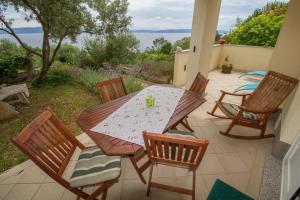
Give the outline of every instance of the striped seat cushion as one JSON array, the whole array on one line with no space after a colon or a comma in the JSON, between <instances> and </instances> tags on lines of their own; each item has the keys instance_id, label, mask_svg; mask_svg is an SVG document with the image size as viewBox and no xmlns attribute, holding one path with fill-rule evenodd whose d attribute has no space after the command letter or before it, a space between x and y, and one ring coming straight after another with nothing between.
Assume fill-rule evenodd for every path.
<instances>
[{"instance_id":1,"label":"striped seat cushion","mask_svg":"<svg viewBox=\"0 0 300 200\"><path fill-rule=\"evenodd\" d=\"M71 177L70 180L70 185L73 187L79 187L99 183L116 178L120 175L121 171L121 160L120 156L109 156L105 155L101 149L97 147L90 147L83 150L80 154Z\"/></svg>"},{"instance_id":2,"label":"striped seat cushion","mask_svg":"<svg viewBox=\"0 0 300 200\"><path fill-rule=\"evenodd\" d=\"M227 103L223 102L222 105L231 115L236 116L240 110L238 105ZM244 111L242 114L244 119L256 121L254 120L258 120L258 118L256 114L249 112Z\"/></svg>"},{"instance_id":3,"label":"striped seat cushion","mask_svg":"<svg viewBox=\"0 0 300 200\"><path fill-rule=\"evenodd\" d=\"M174 136L176 136L190 138L195 138L193 139L198 138L191 132L183 131L175 130L170 130L164 134Z\"/></svg>"}]
</instances>

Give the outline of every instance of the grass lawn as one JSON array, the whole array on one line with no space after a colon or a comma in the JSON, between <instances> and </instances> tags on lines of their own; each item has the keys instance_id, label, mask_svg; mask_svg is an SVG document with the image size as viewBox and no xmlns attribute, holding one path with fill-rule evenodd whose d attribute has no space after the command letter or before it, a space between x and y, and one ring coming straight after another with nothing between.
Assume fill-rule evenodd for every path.
<instances>
[{"instance_id":1,"label":"grass lawn","mask_svg":"<svg viewBox=\"0 0 300 200\"><path fill-rule=\"evenodd\" d=\"M62 84L54 87L45 85L45 86L30 88L30 105L17 105L17 110L21 113L14 119L0 122L0 173L19 163L22 162L28 158L11 143L10 138L17 134L31 121L41 113L49 106L68 127L77 135L80 133L80 129L76 124L76 120L80 113L86 108L93 105L99 104L100 102L99 98L78 84L74 83L68 83L66 84Z\"/></svg>"}]
</instances>

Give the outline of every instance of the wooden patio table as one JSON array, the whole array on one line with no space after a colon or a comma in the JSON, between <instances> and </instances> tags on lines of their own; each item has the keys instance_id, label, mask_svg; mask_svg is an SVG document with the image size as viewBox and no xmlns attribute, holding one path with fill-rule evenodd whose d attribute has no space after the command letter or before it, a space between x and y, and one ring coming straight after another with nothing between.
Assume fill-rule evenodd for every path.
<instances>
[{"instance_id":1,"label":"wooden patio table","mask_svg":"<svg viewBox=\"0 0 300 200\"><path fill-rule=\"evenodd\" d=\"M139 154L139 152L144 151L143 147L137 144L103 134L91 131L92 128L102 121L119 108L136 94L137 92L119 98L106 103L88 108L81 113L77 120L78 125L107 155L122 155L120 156L128 155L138 174L143 182L146 183L145 179L143 178L142 173L150 164L150 162L145 163L139 170L136 163L135 155ZM174 112L166 126L163 132L165 132L171 129L175 129L176 127L181 121L183 119L194 110L206 101L205 98L191 91L185 90L185 91L178 103L177 107L176 107ZM161 85L164 86L169 86L165 85Z\"/></svg>"}]
</instances>

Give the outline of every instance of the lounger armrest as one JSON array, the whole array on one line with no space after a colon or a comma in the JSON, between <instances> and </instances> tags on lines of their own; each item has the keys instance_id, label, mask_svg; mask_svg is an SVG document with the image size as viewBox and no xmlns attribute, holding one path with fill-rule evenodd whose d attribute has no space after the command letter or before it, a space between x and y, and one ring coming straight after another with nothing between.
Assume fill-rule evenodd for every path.
<instances>
[{"instance_id":1,"label":"lounger armrest","mask_svg":"<svg viewBox=\"0 0 300 200\"><path fill-rule=\"evenodd\" d=\"M228 95L235 96L241 96L241 97L250 95L252 93L242 94L228 92L221 90L221 93Z\"/></svg>"}]
</instances>

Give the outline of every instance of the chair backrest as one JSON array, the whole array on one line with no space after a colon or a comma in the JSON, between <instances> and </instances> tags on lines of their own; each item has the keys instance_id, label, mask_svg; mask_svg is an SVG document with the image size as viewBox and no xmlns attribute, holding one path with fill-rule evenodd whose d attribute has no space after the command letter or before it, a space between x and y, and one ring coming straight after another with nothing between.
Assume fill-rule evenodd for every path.
<instances>
[{"instance_id":1,"label":"chair backrest","mask_svg":"<svg viewBox=\"0 0 300 200\"><path fill-rule=\"evenodd\" d=\"M97 83L96 86L98 89L100 93L100 96L102 103L108 102L115 99L126 95L127 94L125 86L122 77L118 77L112 79Z\"/></svg>"},{"instance_id":2,"label":"chair backrest","mask_svg":"<svg viewBox=\"0 0 300 200\"><path fill-rule=\"evenodd\" d=\"M200 95L203 96L204 96L205 90L207 85L209 81L206 77L204 77L199 71L191 86L189 90L195 92Z\"/></svg>"},{"instance_id":3,"label":"chair backrest","mask_svg":"<svg viewBox=\"0 0 300 200\"><path fill-rule=\"evenodd\" d=\"M273 71L269 71L267 74L254 91L245 101L243 105L244 106L249 109L252 109L262 111L275 111L280 105L288 96L297 85L298 84L298 80L294 78Z\"/></svg>"},{"instance_id":4,"label":"chair backrest","mask_svg":"<svg viewBox=\"0 0 300 200\"><path fill-rule=\"evenodd\" d=\"M58 179L60 178L68 164L77 146L83 150L84 147L75 137L71 132L50 110L45 111L22 130L20 134L12 139L12 142L24 152L33 161L42 169L49 175L53 178Z\"/></svg>"},{"instance_id":5,"label":"chair backrest","mask_svg":"<svg viewBox=\"0 0 300 200\"><path fill-rule=\"evenodd\" d=\"M172 136L163 134L154 133L150 133L144 132L143 136L146 148L147 153L149 158L152 162L156 162L164 164L173 164L177 166L181 166L186 167L192 169L196 169L199 165L203 157L208 145L208 140L196 139Z\"/></svg>"}]
</instances>

